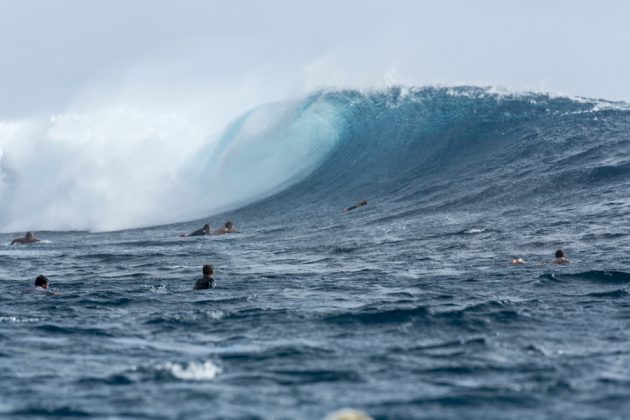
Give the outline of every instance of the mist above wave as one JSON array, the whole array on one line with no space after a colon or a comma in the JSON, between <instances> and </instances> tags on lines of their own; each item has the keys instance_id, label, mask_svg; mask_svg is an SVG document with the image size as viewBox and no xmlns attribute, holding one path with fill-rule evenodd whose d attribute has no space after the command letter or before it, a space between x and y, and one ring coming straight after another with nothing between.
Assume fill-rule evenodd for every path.
<instances>
[{"instance_id":1,"label":"mist above wave","mask_svg":"<svg viewBox=\"0 0 630 420\"><path fill-rule=\"evenodd\" d=\"M301 174L313 168L335 141L334 116L330 115L325 103L315 101L308 104L290 102L259 107L245 114L219 135L211 136L199 130L182 114L142 110L136 107L115 106L59 114L46 119L0 122L0 231L49 230L82 230L101 231L150 226L199 218L255 199L270 193L281 185L300 179Z\"/></svg>"}]
</instances>

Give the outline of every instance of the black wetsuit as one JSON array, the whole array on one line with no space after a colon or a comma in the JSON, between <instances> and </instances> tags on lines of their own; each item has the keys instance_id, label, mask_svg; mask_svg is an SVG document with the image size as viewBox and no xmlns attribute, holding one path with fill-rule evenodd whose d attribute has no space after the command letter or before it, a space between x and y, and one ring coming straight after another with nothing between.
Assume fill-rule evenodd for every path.
<instances>
[{"instance_id":1,"label":"black wetsuit","mask_svg":"<svg viewBox=\"0 0 630 420\"><path fill-rule=\"evenodd\" d=\"M192 236L204 236L208 234L209 233L205 232L203 228L202 228L193 232L188 235L189 237Z\"/></svg>"},{"instance_id":2,"label":"black wetsuit","mask_svg":"<svg viewBox=\"0 0 630 420\"><path fill-rule=\"evenodd\" d=\"M194 284L193 290L201 290L205 289L214 288L215 286L215 281L213 277L209 276L204 276L196 281L195 286Z\"/></svg>"},{"instance_id":3,"label":"black wetsuit","mask_svg":"<svg viewBox=\"0 0 630 420\"><path fill-rule=\"evenodd\" d=\"M368 204L367 201L363 201L359 203L350 207L345 209L345 211L350 211L360 207L364 206Z\"/></svg>"}]
</instances>

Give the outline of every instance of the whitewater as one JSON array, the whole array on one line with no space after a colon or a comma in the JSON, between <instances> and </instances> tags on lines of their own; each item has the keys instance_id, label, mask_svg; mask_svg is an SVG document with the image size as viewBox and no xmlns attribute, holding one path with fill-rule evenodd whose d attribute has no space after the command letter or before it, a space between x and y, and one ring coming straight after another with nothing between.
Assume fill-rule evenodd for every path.
<instances>
[{"instance_id":1,"label":"whitewater","mask_svg":"<svg viewBox=\"0 0 630 420\"><path fill-rule=\"evenodd\" d=\"M300 99L260 105L242 114L216 134L201 130L177 113L149 113L122 107L63 113L45 118L0 123L0 342L0 414L12 418L88 416L98 418L320 418L348 406L375 418L624 418L629 382L630 260L627 254L630 214L630 105L620 102L468 86L432 87L322 90ZM205 223L218 227L227 220L234 221L240 233L218 237L180 238ZM61 294L54 296L21 295L38 274L45 274ZM194 293L191 288L206 263L214 264L218 288ZM45 242L27 246L9 246L10 240L32 229ZM548 265L556 249L563 249L571 263L566 266ZM347 212L341 210L365 199L369 205ZM528 264L511 266L513 257L522 257Z\"/></svg>"}]
</instances>

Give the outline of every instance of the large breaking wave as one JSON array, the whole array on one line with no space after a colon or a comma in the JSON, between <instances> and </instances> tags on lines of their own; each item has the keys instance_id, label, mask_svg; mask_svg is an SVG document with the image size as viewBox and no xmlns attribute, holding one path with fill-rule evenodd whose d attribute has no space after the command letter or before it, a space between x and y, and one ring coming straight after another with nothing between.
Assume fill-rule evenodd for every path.
<instances>
[{"instance_id":1,"label":"large breaking wave","mask_svg":"<svg viewBox=\"0 0 630 420\"><path fill-rule=\"evenodd\" d=\"M110 230L184 221L244 205L271 196L275 206L290 208L297 202L336 207L361 197L389 203L395 216L452 207L483 210L489 206L518 207L526 200L532 207L547 202L559 207L590 201L594 206L603 194L613 199L628 198L626 185L630 179L630 106L621 103L529 93L506 93L478 87L424 87L367 91L345 90L318 92L301 101L260 106L237 119L219 136L208 141L188 142L195 147L184 147L181 139L191 135L189 127L173 116L161 116L159 125L140 116L125 116L127 142L118 142L112 151L111 138L122 134L113 115L66 115L38 126L0 125L1 166L0 171L0 231L35 229L75 229Z\"/></svg>"},{"instance_id":2,"label":"large breaking wave","mask_svg":"<svg viewBox=\"0 0 630 420\"><path fill-rule=\"evenodd\" d=\"M311 203L319 207L328 205L338 209L355 200L368 199L377 204L384 218L396 218L446 210L495 214L502 213L515 215L546 210L561 214L565 210L574 217L588 206L592 209L605 201L627 203L630 174L630 108L628 104L530 93L505 93L477 87L429 88L413 89L394 88L375 92L343 91L321 93L328 103L334 103L342 122L340 139L325 161L306 179L272 198L274 206L289 209L299 203Z\"/></svg>"}]
</instances>

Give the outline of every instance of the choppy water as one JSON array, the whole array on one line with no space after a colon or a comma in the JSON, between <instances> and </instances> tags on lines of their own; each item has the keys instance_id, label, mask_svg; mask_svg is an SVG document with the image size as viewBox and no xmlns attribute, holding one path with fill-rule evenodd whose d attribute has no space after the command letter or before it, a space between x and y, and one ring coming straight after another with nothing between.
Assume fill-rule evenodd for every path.
<instances>
[{"instance_id":1,"label":"choppy water","mask_svg":"<svg viewBox=\"0 0 630 420\"><path fill-rule=\"evenodd\" d=\"M0 259L0 414L10 417L86 416L108 418L318 418L343 407L357 408L377 418L623 418L630 407L630 259L627 244L629 236L630 114L622 104L527 95L501 97L475 88L417 90L403 95L398 90L369 94L341 92L323 94L323 99L339 108L342 123L339 144L308 177L272 197L242 209L208 219L215 227L230 217L242 233L220 237L178 238L206 221L108 233L37 232L46 242L28 246L8 246L11 235L3 234ZM218 288L194 293L192 287L204 263L214 263ZM42 272L61 296L37 296L20 294ZM542 265L560 247L572 262L567 266ZM365 198L370 205L344 214L341 209ZM529 261L525 266L511 266L508 261L518 255Z\"/></svg>"}]
</instances>

